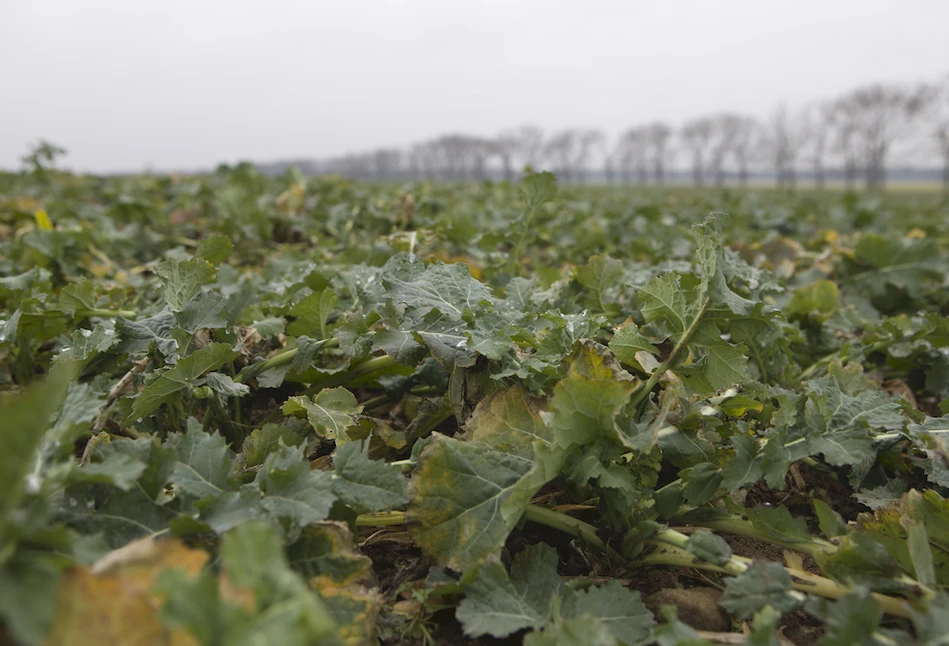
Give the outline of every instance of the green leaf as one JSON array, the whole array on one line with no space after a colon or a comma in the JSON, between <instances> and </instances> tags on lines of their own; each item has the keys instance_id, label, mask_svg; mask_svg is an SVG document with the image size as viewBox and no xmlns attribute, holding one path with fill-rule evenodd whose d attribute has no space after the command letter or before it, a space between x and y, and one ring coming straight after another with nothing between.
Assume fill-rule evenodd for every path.
<instances>
[{"instance_id":1,"label":"green leaf","mask_svg":"<svg viewBox=\"0 0 949 646\"><path fill-rule=\"evenodd\" d=\"M330 314L339 302L335 293L330 289L326 289L319 292L315 292L306 296L290 309L290 314L296 318L287 328L288 334L295 336L304 335L321 339L328 338L326 323Z\"/></svg>"},{"instance_id":2,"label":"green leaf","mask_svg":"<svg viewBox=\"0 0 949 646\"><path fill-rule=\"evenodd\" d=\"M34 384L18 395L0 399L0 416L4 421L4 430L0 434L0 491L5 492L0 499L0 563L5 562L10 555L7 531L10 516L20 503L25 490L38 488L39 482L28 483L28 476L34 468L36 452L40 445L43 435L51 425L51 417L61 406L67 394L67 390L76 373L76 364L65 362L57 365L45 381Z\"/></svg>"},{"instance_id":3,"label":"green leaf","mask_svg":"<svg viewBox=\"0 0 949 646\"><path fill-rule=\"evenodd\" d=\"M325 521L306 527L301 536L288 547L287 552L289 562L292 568L308 579L321 576L339 586L346 586L368 580L372 575L372 561L356 549L352 534L347 524L337 522Z\"/></svg>"},{"instance_id":4,"label":"green leaf","mask_svg":"<svg viewBox=\"0 0 949 646\"><path fill-rule=\"evenodd\" d=\"M70 284L63 288L60 294L59 309L69 315L74 315L77 310L84 309L94 309L96 306L95 287L93 282L88 279L83 279L76 283Z\"/></svg>"},{"instance_id":5,"label":"green leaf","mask_svg":"<svg viewBox=\"0 0 949 646\"><path fill-rule=\"evenodd\" d=\"M537 455L532 459L499 451L479 443L459 441L434 432L421 454L409 487L410 501L407 512L408 529L418 545L439 563L461 572L500 549L534 494L560 471L564 457L554 451Z\"/></svg>"},{"instance_id":6,"label":"green leaf","mask_svg":"<svg viewBox=\"0 0 949 646\"><path fill-rule=\"evenodd\" d=\"M507 636L522 629L542 627L548 619L552 599L561 593L563 584L557 573L558 556L555 550L543 544L528 547L519 554L512 565L510 577L501 564L495 561L482 565L472 583L465 585L465 598L458 606L456 616L468 636L490 635L498 638Z\"/></svg>"},{"instance_id":7,"label":"green leaf","mask_svg":"<svg viewBox=\"0 0 949 646\"><path fill-rule=\"evenodd\" d=\"M261 428L253 430L245 439L242 448L245 464L249 467L258 466L263 463L267 456L278 449L281 441L287 446L301 446L306 439L289 427L276 424L264 424Z\"/></svg>"},{"instance_id":8,"label":"green leaf","mask_svg":"<svg viewBox=\"0 0 949 646\"><path fill-rule=\"evenodd\" d=\"M658 356L659 350L647 339L641 334L637 326L630 318L621 327L617 329L609 344L610 349L614 352L619 360L625 364L633 366L640 365L635 355L639 352L645 352Z\"/></svg>"},{"instance_id":9,"label":"green leaf","mask_svg":"<svg viewBox=\"0 0 949 646\"><path fill-rule=\"evenodd\" d=\"M772 508L762 507L760 508L748 509L744 511L755 528L770 539L787 543L804 542L810 542L812 539L807 530L807 523L803 517L792 517L789 511L784 507L776 507Z\"/></svg>"},{"instance_id":10,"label":"green leaf","mask_svg":"<svg viewBox=\"0 0 949 646\"><path fill-rule=\"evenodd\" d=\"M372 513L392 510L408 504L407 481L399 469L384 462L368 459L368 443L351 442L338 447L333 458L334 466L333 482L335 494L341 502L359 513Z\"/></svg>"},{"instance_id":11,"label":"green leaf","mask_svg":"<svg viewBox=\"0 0 949 646\"><path fill-rule=\"evenodd\" d=\"M216 275L216 271L213 265L205 260L198 258L191 260L179 260L172 258L168 258L159 264L156 271L164 285L164 294L165 300L172 312L181 312L187 303L199 293L202 286L214 282Z\"/></svg>"},{"instance_id":12,"label":"green leaf","mask_svg":"<svg viewBox=\"0 0 949 646\"><path fill-rule=\"evenodd\" d=\"M231 584L253 591L258 613L247 621L232 625L225 642L247 644L306 644L325 643L335 638L337 628L322 602L288 566L281 539L269 525L259 522L251 522L238 527L223 538L220 551L222 562Z\"/></svg>"},{"instance_id":13,"label":"green leaf","mask_svg":"<svg viewBox=\"0 0 949 646\"><path fill-rule=\"evenodd\" d=\"M436 262L410 279L404 279L394 273L382 273L383 284L387 289L387 296L395 302L407 304L419 318L435 308L453 322L462 320L465 310L475 310L480 303L493 301L491 289L471 277L469 266L463 263L447 264Z\"/></svg>"},{"instance_id":14,"label":"green leaf","mask_svg":"<svg viewBox=\"0 0 949 646\"><path fill-rule=\"evenodd\" d=\"M605 627L618 643L634 646L652 643L652 629L655 624L654 617L642 601L640 593L631 591L614 580L579 592L567 591L561 613L564 618L574 618L595 617L599 625Z\"/></svg>"},{"instance_id":15,"label":"green leaf","mask_svg":"<svg viewBox=\"0 0 949 646\"><path fill-rule=\"evenodd\" d=\"M727 580L725 592L719 604L730 612L743 619L749 618L763 608L769 605L782 613L790 612L800 607L804 599L803 595L793 591L792 580L787 571L778 563L755 561L743 574Z\"/></svg>"},{"instance_id":16,"label":"green leaf","mask_svg":"<svg viewBox=\"0 0 949 646\"><path fill-rule=\"evenodd\" d=\"M206 386L219 395L226 397L241 397L246 395L250 392L250 388L245 384L235 382L229 375L217 372L211 372L193 382L195 387Z\"/></svg>"},{"instance_id":17,"label":"green leaf","mask_svg":"<svg viewBox=\"0 0 949 646\"><path fill-rule=\"evenodd\" d=\"M831 508L828 504L821 500L816 498L811 500L813 506L818 519L819 528L824 536L829 539L847 534L848 530L846 524L838 513Z\"/></svg>"},{"instance_id":18,"label":"green leaf","mask_svg":"<svg viewBox=\"0 0 949 646\"><path fill-rule=\"evenodd\" d=\"M548 172L542 172L538 173L531 173L525 176L521 181L519 186L519 190L528 208L535 208L544 204L555 198L557 193L557 184L555 174Z\"/></svg>"},{"instance_id":19,"label":"green leaf","mask_svg":"<svg viewBox=\"0 0 949 646\"><path fill-rule=\"evenodd\" d=\"M623 274L623 263L605 254L591 257L587 263L577 268L575 272L575 279L582 285L593 292L592 303L602 311L607 311L607 305L610 301L610 293L617 290L621 286L620 279Z\"/></svg>"},{"instance_id":20,"label":"green leaf","mask_svg":"<svg viewBox=\"0 0 949 646\"><path fill-rule=\"evenodd\" d=\"M283 333L287 324L286 319L279 316L256 321L251 325L263 339L270 340Z\"/></svg>"},{"instance_id":21,"label":"green leaf","mask_svg":"<svg viewBox=\"0 0 949 646\"><path fill-rule=\"evenodd\" d=\"M664 322L675 336L684 333L688 326L686 319L686 298L680 283L680 278L677 274L669 272L651 280L638 291L637 297L641 304L640 311L647 323Z\"/></svg>"},{"instance_id":22,"label":"green leaf","mask_svg":"<svg viewBox=\"0 0 949 646\"><path fill-rule=\"evenodd\" d=\"M795 289L789 302L783 308L784 313L791 319L806 318L810 316L818 316L824 319L841 308L839 289L836 283L828 280L818 280L810 284L801 286Z\"/></svg>"},{"instance_id":23,"label":"green leaf","mask_svg":"<svg viewBox=\"0 0 949 646\"><path fill-rule=\"evenodd\" d=\"M545 420L550 427L555 441L559 447L566 449L575 446L588 444L602 437L617 437L615 418L628 401L634 384L630 382L618 382L612 379L591 379L579 374L574 374L556 384L550 404L550 412L544 414Z\"/></svg>"},{"instance_id":24,"label":"green leaf","mask_svg":"<svg viewBox=\"0 0 949 646\"><path fill-rule=\"evenodd\" d=\"M236 358L238 354L225 344L212 343L182 359L172 368L165 371L153 382L145 386L134 400L132 410L129 416L129 421L143 418L154 411L181 391L195 387L195 381L206 372L218 369L228 362Z\"/></svg>"},{"instance_id":25,"label":"green leaf","mask_svg":"<svg viewBox=\"0 0 949 646\"><path fill-rule=\"evenodd\" d=\"M193 419L189 421L187 433L169 437L168 445L174 448L178 460L170 481L183 492L197 499L221 494L235 486L233 456L222 436L216 432L212 434L202 431L199 425Z\"/></svg>"},{"instance_id":26,"label":"green leaf","mask_svg":"<svg viewBox=\"0 0 949 646\"><path fill-rule=\"evenodd\" d=\"M540 401L518 386L504 390L497 391L487 396L479 403L466 423L466 437L468 441L481 443L501 451L523 456L532 456L534 442L540 442L550 447L553 442L552 434L541 418L540 411Z\"/></svg>"},{"instance_id":27,"label":"green leaf","mask_svg":"<svg viewBox=\"0 0 949 646\"><path fill-rule=\"evenodd\" d=\"M870 638L879 625L882 615L879 604L864 590L847 596L835 602L827 611L825 615L825 633L820 642L821 646L852 646L856 644L862 644L873 643Z\"/></svg>"},{"instance_id":28,"label":"green leaf","mask_svg":"<svg viewBox=\"0 0 949 646\"><path fill-rule=\"evenodd\" d=\"M175 315L166 309L153 316L133 321L119 317L116 321L116 328L121 340L115 351L135 355L147 352L153 345L166 357L174 355L176 351L177 345L171 335L172 328L175 324Z\"/></svg>"},{"instance_id":29,"label":"green leaf","mask_svg":"<svg viewBox=\"0 0 949 646\"><path fill-rule=\"evenodd\" d=\"M17 643L28 644L37 644L42 642L48 633L53 615L59 572L52 564L38 559L18 558L0 566L0 619L11 636Z\"/></svg>"},{"instance_id":30,"label":"green leaf","mask_svg":"<svg viewBox=\"0 0 949 646\"><path fill-rule=\"evenodd\" d=\"M227 303L224 297L217 293L210 292L201 294L186 303L176 317L177 326L189 333L193 334L201 329L214 329L226 327L227 321L223 313Z\"/></svg>"},{"instance_id":31,"label":"green leaf","mask_svg":"<svg viewBox=\"0 0 949 646\"><path fill-rule=\"evenodd\" d=\"M233 248L233 243L229 237L221 234L212 234L201 241L195 253L195 258L204 260L213 265L218 265L225 260L231 255Z\"/></svg>"},{"instance_id":32,"label":"green leaf","mask_svg":"<svg viewBox=\"0 0 949 646\"><path fill-rule=\"evenodd\" d=\"M683 491L686 501L693 506L703 505L715 495L723 480L722 471L712 464L707 462L702 462L689 470L684 478L685 484Z\"/></svg>"},{"instance_id":33,"label":"green leaf","mask_svg":"<svg viewBox=\"0 0 949 646\"><path fill-rule=\"evenodd\" d=\"M116 345L120 340L114 330L107 329L99 324L91 330L84 328L77 329L71 334L69 339L68 350L64 349L62 353L56 360L71 359L84 361L94 355L105 351Z\"/></svg>"},{"instance_id":34,"label":"green leaf","mask_svg":"<svg viewBox=\"0 0 949 646\"><path fill-rule=\"evenodd\" d=\"M350 391L342 387L321 390L311 399L305 396L297 396L289 398L283 405L282 410L285 414L292 414L300 412L305 412L310 423L319 436L335 439L342 443L345 439L344 431L355 423L355 418L362 410L355 397Z\"/></svg>"},{"instance_id":35,"label":"green leaf","mask_svg":"<svg viewBox=\"0 0 949 646\"><path fill-rule=\"evenodd\" d=\"M525 646L616 646L618 642L609 629L600 622L591 617L580 617L571 619L564 619L548 624L543 631L536 631L527 635L523 642Z\"/></svg>"},{"instance_id":36,"label":"green leaf","mask_svg":"<svg viewBox=\"0 0 949 646\"><path fill-rule=\"evenodd\" d=\"M706 530L700 530L691 535L686 544L686 549L698 558L710 563L721 566L727 563L730 559L732 554L732 550L726 541L718 535Z\"/></svg>"},{"instance_id":37,"label":"green leaf","mask_svg":"<svg viewBox=\"0 0 949 646\"><path fill-rule=\"evenodd\" d=\"M761 463L761 459L757 457L757 444L754 438L748 435L739 434L731 437L730 441L735 451L734 459L730 460L723 470L723 478L722 485L727 491L732 492L745 485L757 482L763 475Z\"/></svg>"},{"instance_id":38,"label":"green leaf","mask_svg":"<svg viewBox=\"0 0 949 646\"><path fill-rule=\"evenodd\" d=\"M282 447L267 457L256 477L255 483L264 495L261 504L271 515L286 522L288 527L293 531L314 522L325 519L336 499L331 476L324 472L312 470L299 449L287 447Z\"/></svg>"}]
</instances>

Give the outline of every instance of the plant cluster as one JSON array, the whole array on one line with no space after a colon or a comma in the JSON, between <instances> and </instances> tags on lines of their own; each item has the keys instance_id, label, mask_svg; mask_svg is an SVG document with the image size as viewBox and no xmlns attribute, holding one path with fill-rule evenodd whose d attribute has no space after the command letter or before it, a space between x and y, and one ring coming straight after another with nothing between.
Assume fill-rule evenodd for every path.
<instances>
[{"instance_id":1,"label":"plant cluster","mask_svg":"<svg viewBox=\"0 0 949 646\"><path fill-rule=\"evenodd\" d=\"M273 180L244 165L204 177L89 178L52 171L0 177L0 634L21 644L458 643L508 637L530 644L782 644L806 634L823 644L944 644L949 630L949 461L944 413L949 412L949 218L945 206L926 199L572 188L559 192L550 173L529 175L519 184L372 186L290 172ZM666 591L708 597L723 626L700 626Z\"/></svg>"}]
</instances>

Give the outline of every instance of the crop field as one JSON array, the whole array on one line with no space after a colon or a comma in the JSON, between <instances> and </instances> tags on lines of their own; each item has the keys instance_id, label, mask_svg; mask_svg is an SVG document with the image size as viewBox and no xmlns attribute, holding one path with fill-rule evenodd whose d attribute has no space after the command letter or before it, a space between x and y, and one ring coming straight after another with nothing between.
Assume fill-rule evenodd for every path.
<instances>
[{"instance_id":1,"label":"crop field","mask_svg":"<svg viewBox=\"0 0 949 646\"><path fill-rule=\"evenodd\" d=\"M272 179L244 164L199 177L84 177L44 169L0 176L0 643L67 645L417 644L638 645L748 644L757 645L949 644L949 303L949 205L935 192L874 194L560 186L550 173L530 174L515 184L366 184L290 172Z\"/></svg>"}]
</instances>

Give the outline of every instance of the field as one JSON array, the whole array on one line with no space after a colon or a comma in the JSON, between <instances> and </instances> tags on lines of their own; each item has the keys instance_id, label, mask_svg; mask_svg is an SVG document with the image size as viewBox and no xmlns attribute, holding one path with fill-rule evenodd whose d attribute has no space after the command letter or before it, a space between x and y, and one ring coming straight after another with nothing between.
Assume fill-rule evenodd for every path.
<instances>
[{"instance_id":1,"label":"field","mask_svg":"<svg viewBox=\"0 0 949 646\"><path fill-rule=\"evenodd\" d=\"M936 192L863 194L561 186L546 172L518 183L367 185L336 178L265 177L243 164L203 177L84 178L43 169L0 178L0 643L45 644L603 644L945 644L949 628L949 424L949 207Z\"/></svg>"}]
</instances>

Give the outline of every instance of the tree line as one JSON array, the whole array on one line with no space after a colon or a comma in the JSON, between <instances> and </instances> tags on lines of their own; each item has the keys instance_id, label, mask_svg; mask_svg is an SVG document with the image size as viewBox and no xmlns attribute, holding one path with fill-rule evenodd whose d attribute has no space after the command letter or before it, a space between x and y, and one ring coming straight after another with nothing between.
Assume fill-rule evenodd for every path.
<instances>
[{"instance_id":1,"label":"tree line","mask_svg":"<svg viewBox=\"0 0 949 646\"><path fill-rule=\"evenodd\" d=\"M831 179L840 179L850 189L861 183L871 191L885 186L888 164L941 165L943 186L949 194L949 75L937 82L914 85L874 84L856 88L835 98L795 107L781 105L764 119L743 113L729 112L700 116L677 125L658 120L633 126L612 138L598 128L568 128L550 133L529 124L488 137L459 133L444 134L403 148L390 147L297 163L305 173L342 175L356 179L382 181L420 179L451 181L514 180L524 168L553 170L563 182L595 181L662 184L669 181L670 169L686 170L694 186L737 184L745 186L754 173L774 178L779 187L793 188L805 174L820 189Z\"/></svg>"}]
</instances>

